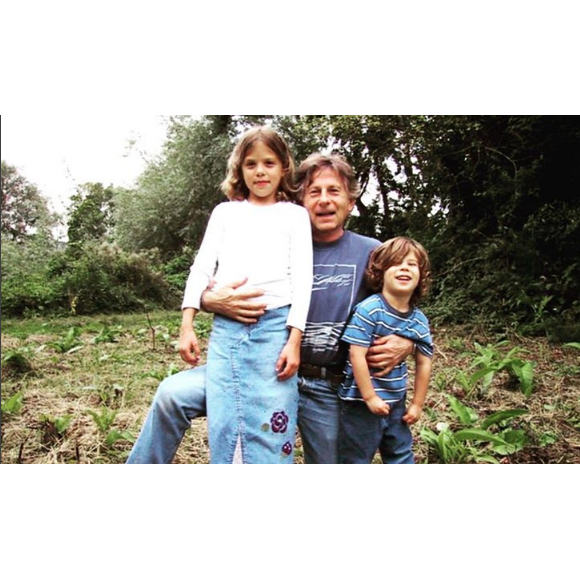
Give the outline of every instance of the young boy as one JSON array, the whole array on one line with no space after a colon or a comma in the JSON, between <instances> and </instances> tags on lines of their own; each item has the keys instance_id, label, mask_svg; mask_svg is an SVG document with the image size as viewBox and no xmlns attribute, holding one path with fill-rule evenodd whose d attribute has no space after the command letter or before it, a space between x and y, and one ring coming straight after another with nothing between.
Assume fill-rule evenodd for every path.
<instances>
[{"instance_id":1,"label":"young boy","mask_svg":"<svg viewBox=\"0 0 580 580\"><path fill-rule=\"evenodd\" d=\"M415 306L426 291L429 274L429 259L426 250L416 241L401 236L387 241L372 252L366 274L367 283L376 293L358 304L341 340L350 345L345 380L339 388L341 403L339 446L339 459L341 463L371 463L378 448L384 463L414 463L410 426L420 418L430 379L433 346L427 317ZM374 377L366 362L365 355L374 338L393 333L415 341L415 376L413 400L407 410L405 406L408 371L404 361L384 377Z\"/></svg>"}]
</instances>

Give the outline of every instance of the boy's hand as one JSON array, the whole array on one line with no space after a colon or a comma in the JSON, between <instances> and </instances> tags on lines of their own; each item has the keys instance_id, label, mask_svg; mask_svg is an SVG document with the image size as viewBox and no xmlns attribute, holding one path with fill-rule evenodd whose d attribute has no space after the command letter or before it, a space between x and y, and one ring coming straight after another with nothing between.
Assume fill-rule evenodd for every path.
<instances>
[{"instance_id":1,"label":"boy's hand","mask_svg":"<svg viewBox=\"0 0 580 580\"><path fill-rule=\"evenodd\" d=\"M180 334L179 347L179 352L181 357L185 362L195 366L198 363L200 355L200 350L198 340L193 329L182 330Z\"/></svg>"},{"instance_id":2,"label":"boy's hand","mask_svg":"<svg viewBox=\"0 0 580 580\"><path fill-rule=\"evenodd\" d=\"M422 407L414 403L411 403L402 419L408 425L412 425L418 421L422 413Z\"/></svg>"},{"instance_id":3,"label":"boy's hand","mask_svg":"<svg viewBox=\"0 0 580 580\"><path fill-rule=\"evenodd\" d=\"M288 379L296 373L299 367L300 361L300 343L296 344L288 342L283 349L277 362L275 369L278 376L278 380L283 381Z\"/></svg>"},{"instance_id":4,"label":"boy's hand","mask_svg":"<svg viewBox=\"0 0 580 580\"><path fill-rule=\"evenodd\" d=\"M387 403L377 395L376 395L367 401L365 401L370 411L374 414L382 416L388 416L390 412L390 407L388 403Z\"/></svg>"}]
</instances>

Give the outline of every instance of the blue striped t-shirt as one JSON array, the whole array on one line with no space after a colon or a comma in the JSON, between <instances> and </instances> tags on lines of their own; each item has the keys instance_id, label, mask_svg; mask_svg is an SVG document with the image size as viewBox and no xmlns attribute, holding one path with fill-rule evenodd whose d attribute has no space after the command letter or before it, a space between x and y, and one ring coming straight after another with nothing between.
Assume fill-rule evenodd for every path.
<instances>
[{"instance_id":1,"label":"blue striped t-shirt","mask_svg":"<svg viewBox=\"0 0 580 580\"><path fill-rule=\"evenodd\" d=\"M413 340L421 353L431 358L433 354L433 345L427 318L419 308L415 307L407 313L403 313L393 308L386 300L382 294L376 293L358 304L342 336L344 342L369 348L373 341L379 337L394 334ZM372 382L376 393L384 400L388 402L395 402L401 400L406 395L408 372L406 363L403 361L384 377L372 377ZM339 388L339 397L344 400L364 400L355 382L352 367L349 359L346 365L344 382ZM371 376L374 371L371 367Z\"/></svg>"}]
</instances>

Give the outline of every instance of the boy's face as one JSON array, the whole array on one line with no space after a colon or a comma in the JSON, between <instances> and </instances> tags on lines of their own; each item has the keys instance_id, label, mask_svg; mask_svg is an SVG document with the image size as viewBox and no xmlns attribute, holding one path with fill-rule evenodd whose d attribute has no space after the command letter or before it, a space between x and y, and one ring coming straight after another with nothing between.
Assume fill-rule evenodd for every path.
<instances>
[{"instance_id":1,"label":"boy's face","mask_svg":"<svg viewBox=\"0 0 580 580\"><path fill-rule=\"evenodd\" d=\"M383 280L383 289L397 296L410 298L420 282L421 274L420 276L419 258L413 249L405 257L402 263L392 265L385 270Z\"/></svg>"}]
</instances>

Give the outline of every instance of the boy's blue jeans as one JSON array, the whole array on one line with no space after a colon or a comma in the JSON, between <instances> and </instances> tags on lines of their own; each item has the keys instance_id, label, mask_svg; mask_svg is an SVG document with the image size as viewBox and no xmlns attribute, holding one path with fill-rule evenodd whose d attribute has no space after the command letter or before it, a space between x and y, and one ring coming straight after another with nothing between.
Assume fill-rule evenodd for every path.
<instances>
[{"instance_id":1,"label":"boy's blue jeans","mask_svg":"<svg viewBox=\"0 0 580 580\"><path fill-rule=\"evenodd\" d=\"M355 401L340 401L339 456L339 463L371 463L378 449L380 453L383 463L396 464L414 464L414 456L412 450L413 437L408 426L402 419L406 408L406 402L404 398L403 400L391 404L390 414L386 416L375 415L368 408L365 402Z\"/></svg>"}]
</instances>

